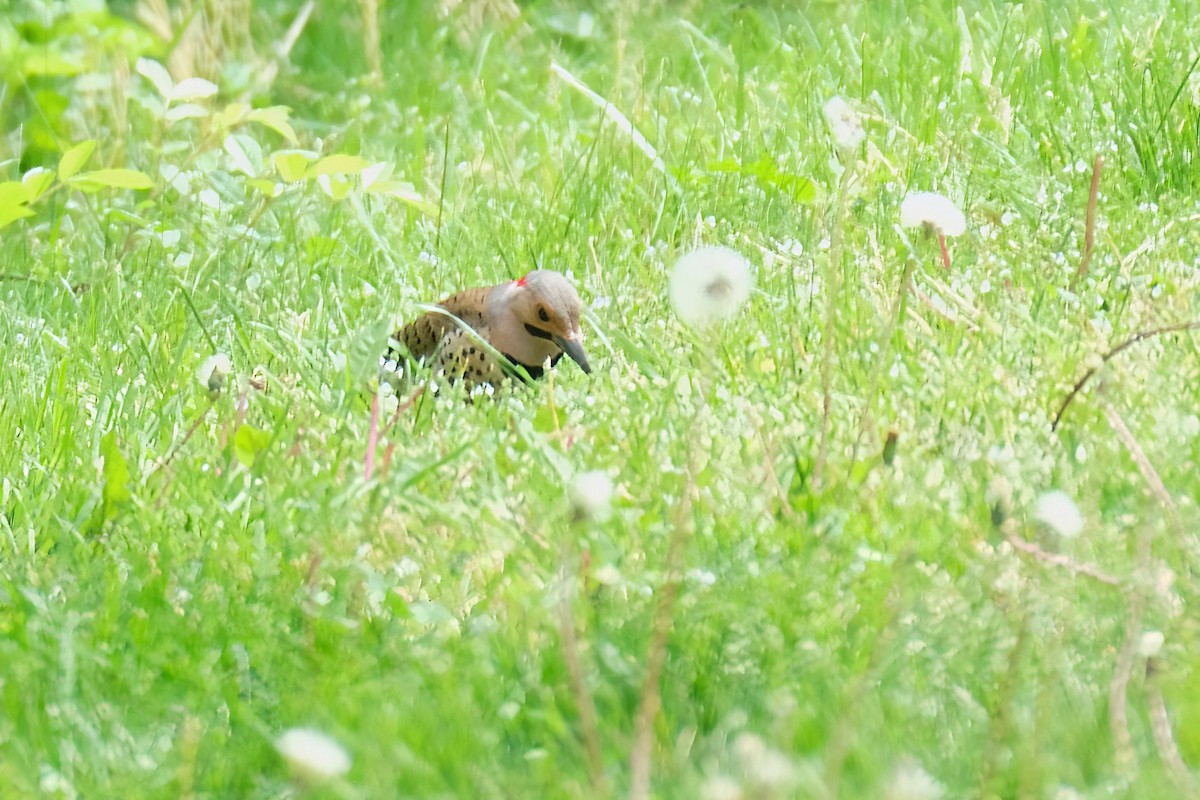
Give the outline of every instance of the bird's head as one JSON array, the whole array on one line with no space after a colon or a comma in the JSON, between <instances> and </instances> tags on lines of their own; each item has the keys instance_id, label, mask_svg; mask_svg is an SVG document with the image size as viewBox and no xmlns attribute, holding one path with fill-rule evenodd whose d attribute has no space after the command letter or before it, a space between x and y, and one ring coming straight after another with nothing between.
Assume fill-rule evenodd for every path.
<instances>
[{"instance_id":1,"label":"bird's head","mask_svg":"<svg viewBox=\"0 0 1200 800\"><path fill-rule=\"evenodd\" d=\"M583 336L580 324L582 309L582 303L575 289L561 273L549 270L533 270L515 282L512 309L518 320L530 335L552 341L559 347L587 373L591 371L582 343Z\"/></svg>"}]
</instances>

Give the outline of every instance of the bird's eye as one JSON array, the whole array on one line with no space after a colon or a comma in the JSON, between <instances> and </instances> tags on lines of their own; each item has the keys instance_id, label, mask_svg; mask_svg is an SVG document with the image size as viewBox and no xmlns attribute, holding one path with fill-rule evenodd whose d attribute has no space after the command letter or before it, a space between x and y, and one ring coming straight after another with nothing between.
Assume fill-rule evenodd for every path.
<instances>
[{"instance_id":1,"label":"bird's eye","mask_svg":"<svg viewBox=\"0 0 1200 800\"><path fill-rule=\"evenodd\" d=\"M543 322L549 322L549 316L545 308L538 308L538 315L539 319Z\"/></svg>"}]
</instances>

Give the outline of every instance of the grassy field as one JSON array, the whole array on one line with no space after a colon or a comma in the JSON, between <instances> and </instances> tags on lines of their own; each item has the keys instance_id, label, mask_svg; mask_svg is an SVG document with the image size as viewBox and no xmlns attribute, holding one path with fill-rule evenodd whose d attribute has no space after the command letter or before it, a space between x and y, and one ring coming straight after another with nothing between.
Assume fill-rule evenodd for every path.
<instances>
[{"instance_id":1,"label":"grassy field","mask_svg":"<svg viewBox=\"0 0 1200 800\"><path fill-rule=\"evenodd\" d=\"M187 0L179 3L0 0L0 763L0 798L646 797L675 798L1168 798L1200 796L1200 512L1200 336L1188 329L1153 334L1102 360L1129 337L1200 317L1200 10L1192 0L752 3L390 2ZM384 406L372 474L367 475L371 380L391 326L454 289L512 279L537 266L569 273L584 297L591 376L564 360L551 380L475 405L441 398ZM725 323L693 331L671 310L670 266L693 247L716 244L743 252L756 274L749 304ZM350 771L325 783L298 778L276 746L289 728L313 728L341 743ZM948 271L935 234L900 226L900 202L912 191L940 191L967 214L967 233L947 240ZM571 482L599 470L615 484L610 514L572 512ZM862 145L838 149L821 109L841 95L866 126ZM1051 430L1061 403L1088 368L1097 369ZM215 354L231 361L228 378L209 380Z\"/></svg>"}]
</instances>

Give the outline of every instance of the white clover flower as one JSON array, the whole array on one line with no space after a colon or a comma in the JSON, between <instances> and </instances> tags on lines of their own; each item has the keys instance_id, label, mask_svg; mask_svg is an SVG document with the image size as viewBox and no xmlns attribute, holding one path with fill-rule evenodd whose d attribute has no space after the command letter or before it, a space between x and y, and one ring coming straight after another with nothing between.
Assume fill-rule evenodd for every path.
<instances>
[{"instance_id":1,"label":"white clover flower","mask_svg":"<svg viewBox=\"0 0 1200 800\"><path fill-rule=\"evenodd\" d=\"M1161 651L1165 642L1165 635L1160 631L1147 631L1141 635L1137 647L1137 652L1139 656L1146 658L1151 658L1157 656Z\"/></svg>"},{"instance_id":2,"label":"white clover flower","mask_svg":"<svg viewBox=\"0 0 1200 800\"><path fill-rule=\"evenodd\" d=\"M918 227L929 225L944 236L955 236L963 234L966 230L966 219L963 213L949 198L934 192L912 192L905 197L901 204L900 211L901 225L905 227Z\"/></svg>"},{"instance_id":3,"label":"white clover flower","mask_svg":"<svg viewBox=\"0 0 1200 800\"><path fill-rule=\"evenodd\" d=\"M677 315L687 324L700 327L726 319L737 313L746 302L753 286L753 277L748 261L737 251L724 247L710 246L695 250L684 255L675 263L670 282L670 299Z\"/></svg>"},{"instance_id":4,"label":"white clover flower","mask_svg":"<svg viewBox=\"0 0 1200 800\"><path fill-rule=\"evenodd\" d=\"M611 479L603 471L589 471L576 476L571 483L569 493L569 500L576 519L602 520L608 515L614 488Z\"/></svg>"},{"instance_id":5,"label":"white clover flower","mask_svg":"<svg viewBox=\"0 0 1200 800\"><path fill-rule=\"evenodd\" d=\"M920 764L910 759L905 759L895 769L883 795L886 800L940 800L944 795L945 791L941 784L924 770Z\"/></svg>"},{"instance_id":6,"label":"white clover flower","mask_svg":"<svg viewBox=\"0 0 1200 800\"><path fill-rule=\"evenodd\" d=\"M834 96L823 105L823 112L832 135L839 148L846 150L852 150L858 147L866 137L859 114L840 96Z\"/></svg>"},{"instance_id":7,"label":"white clover flower","mask_svg":"<svg viewBox=\"0 0 1200 800\"><path fill-rule=\"evenodd\" d=\"M351 766L351 759L349 754L336 740L317 730L306 728L291 728L286 731L275 741L275 747L288 763L296 777L309 782L320 782L341 776L348 772Z\"/></svg>"},{"instance_id":8,"label":"white clover flower","mask_svg":"<svg viewBox=\"0 0 1200 800\"><path fill-rule=\"evenodd\" d=\"M231 359L225 353L217 353L207 358L197 370L196 375L199 382L210 392L219 392L224 388L228 376L232 369Z\"/></svg>"},{"instance_id":9,"label":"white clover flower","mask_svg":"<svg viewBox=\"0 0 1200 800\"><path fill-rule=\"evenodd\" d=\"M1081 512L1071 497L1064 492L1057 490L1041 494L1036 503L1033 516L1035 520L1042 523L1061 536L1068 538L1073 538L1079 534L1083 527L1084 522Z\"/></svg>"},{"instance_id":10,"label":"white clover flower","mask_svg":"<svg viewBox=\"0 0 1200 800\"><path fill-rule=\"evenodd\" d=\"M707 779L701 789L701 800L743 800L745 796L739 782L729 776L721 775L716 775Z\"/></svg>"}]
</instances>

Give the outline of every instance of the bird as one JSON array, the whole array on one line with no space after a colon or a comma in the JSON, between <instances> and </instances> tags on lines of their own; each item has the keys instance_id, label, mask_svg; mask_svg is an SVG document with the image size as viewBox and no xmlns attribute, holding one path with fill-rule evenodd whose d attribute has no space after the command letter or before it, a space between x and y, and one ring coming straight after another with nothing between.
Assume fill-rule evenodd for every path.
<instances>
[{"instance_id":1,"label":"bird","mask_svg":"<svg viewBox=\"0 0 1200 800\"><path fill-rule=\"evenodd\" d=\"M497 387L509 374L522 380L543 378L546 360L554 367L565 353L587 374L592 371L584 348L581 325L582 303L573 285L558 271L537 269L514 281L464 290L440 300L433 309L398 329L391 337L387 351L381 358L381 373L385 376L401 375L406 360L434 367L434 375L451 382L461 381L469 389L487 384ZM483 347L472 331L492 348Z\"/></svg>"}]
</instances>

